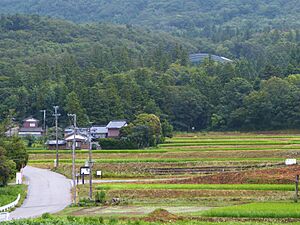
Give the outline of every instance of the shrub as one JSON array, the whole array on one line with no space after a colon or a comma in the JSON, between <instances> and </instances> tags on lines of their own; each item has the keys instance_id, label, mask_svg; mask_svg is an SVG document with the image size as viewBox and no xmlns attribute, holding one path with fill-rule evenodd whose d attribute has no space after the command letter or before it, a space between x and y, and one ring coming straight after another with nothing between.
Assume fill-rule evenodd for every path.
<instances>
[{"instance_id":1,"label":"shrub","mask_svg":"<svg viewBox=\"0 0 300 225\"><path fill-rule=\"evenodd\" d=\"M128 141L130 140L122 139L118 139L109 138L105 139L101 139L100 138L99 143L102 149L136 149L137 147L135 143Z\"/></svg>"},{"instance_id":2,"label":"shrub","mask_svg":"<svg viewBox=\"0 0 300 225\"><path fill-rule=\"evenodd\" d=\"M105 203L106 198L106 194L105 191L99 191L101 192L97 192L95 198L95 202L98 203L102 204Z\"/></svg>"},{"instance_id":3,"label":"shrub","mask_svg":"<svg viewBox=\"0 0 300 225\"><path fill-rule=\"evenodd\" d=\"M42 216L43 219L47 219L51 218L51 214L49 213L44 213Z\"/></svg>"}]
</instances>

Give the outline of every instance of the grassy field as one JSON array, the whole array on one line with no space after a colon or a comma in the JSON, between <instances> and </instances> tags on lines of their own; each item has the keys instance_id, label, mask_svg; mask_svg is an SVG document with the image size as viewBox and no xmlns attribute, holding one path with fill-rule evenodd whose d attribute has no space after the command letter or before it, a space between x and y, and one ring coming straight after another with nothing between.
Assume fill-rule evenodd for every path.
<instances>
[{"instance_id":1,"label":"grassy field","mask_svg":"<svg viewBox=\"0 0 300 225\"><path fill-rule=\"evenodd\" d=\"M220 208L218 208L203 212L198 213L203 216L214 217L236 217L259 218L300 218L300 203L290 203L278 202L276 203L253 203L249 204L232 206Z\"/></svg>"},{"instance_id":2,"label":"grassy field","mask_svg":"<svg viewBox=\"0 0 300 225\"><path fill-rule=\"evenodd\" d=\"M21 198L20 202L22 202L24 199L26 195L26 186L24 185L9 185L11 186L1 187L0 188L0 206L3 206L8 204L16 200L18 194L21 194Z\"/></svg>"}]
</instances>

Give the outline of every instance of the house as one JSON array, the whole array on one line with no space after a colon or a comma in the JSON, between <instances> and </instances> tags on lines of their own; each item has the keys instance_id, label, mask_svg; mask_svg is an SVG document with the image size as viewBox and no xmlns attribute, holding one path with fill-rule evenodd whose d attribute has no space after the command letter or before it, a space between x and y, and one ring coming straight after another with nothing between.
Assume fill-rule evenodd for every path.
<instances>
[{"instance_id":1,"label":"house","mask_svg":"<svg viewBox=\"0 0 300 225\"><path fill-rule=\"evenodd\" d=\"M76 131L77 132L75 133L80 134L84 136L88 136L89 134L89 128L78 128L77 126ZM64 133L64 137L67 137L73 134L74 132L74 127L72 126L65 128Z\"/></svg>"},{"instance_id":2,"label":"house","mask_svg":"<svg viewBox=\"0 0 300 225\"><path fill-rule=\"evenodd\" d=\"M109 138L115 138L119 137L120 133L120 129L123 127L127 126L127 122L124 120L117 120L113 121L110 121L108 125L106 127L108 131L108 135L106 136Z\"/></svg>"},{"instance_id":3,"label":"house","mask_svg":"<svg viewBox=\"0 0 300 225\"><path fill-rule=\"evenodd\" d=\"M56 140L50 140L46 142L46 144L49 150L56 150ZM58 140L58 148L59 150L63 150L67 149L67 142L64 140Z\"/></svg>"},{"instance_id":4,"label":"house","mask_svg":"<svg viewBox=\"0 0 300 225\"><path fill-rule=\"evenodd\" d=\"M19 130L19 131L18 135L22 137L28 136L41 137L43 134L43 128L38 126L39 120L36 119L32 117L29 117L23 120L23 125Z\"/></svg>"},{"instance_id":5,"label":"house","mask_svg":"<svg viewBox=\"0 0 300 225\"><path fill-rule=\"evenodd\" d=\"M105 126L92 126L90 129L91 135L93 139L96 139L107 138L108 134L108 128Z\"/></svg>"},{"instance_id":6,"label":"house","mask_svg":"<svg viewBox=\"0 0 300 225\"><path fill-rule=\"evenodd\" d=\"M64 137L68 137L69 136L73 133L74 129L73 126L71 126L64 129Z\"/></svg>"},{"instance_id":7,"label":"house","mask_svg":"<svg viewBox=\"0 0 300 225\"><path fill-rule=\"evenodd\" d=\"M76 134L75 137L76 145L75 143L76 149L89 149L89 144L90 146L89 142L88 137L80 134ZM69 136L65 138L66 144L66 148L68 149L72 149L74 137L74 135L72 134L70 135Z\"/></svg>"}]
</instances>

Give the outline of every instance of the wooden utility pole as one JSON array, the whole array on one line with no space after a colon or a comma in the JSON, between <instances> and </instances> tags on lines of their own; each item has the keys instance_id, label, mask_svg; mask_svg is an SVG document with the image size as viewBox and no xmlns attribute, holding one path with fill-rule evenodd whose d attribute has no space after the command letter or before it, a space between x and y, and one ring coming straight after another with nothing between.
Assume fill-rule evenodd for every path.
<instances>
[{"instance_id":1,"label":"wooden utility pole","mask_svg":"<svg viewBox=\"0 0 300 225\"><path fill-rule=\"evenodd\" d=\"M296 175L295 186L295 196L294 201L297 202L298 202L299 193L298 195L299 189L299 175Z\"/></svg>"},{"instance_id":2,"label":"wooden utility pole","mask_svg":"<svg viewBox=\"0 0 300 225\"><path fill-rule=\"evenodd\" d=\"M74 125L73 123L74 129L73 143L72 148L72 176L74 192L73 200L73 204L76 204L76 176L75 159L76 140L76 123L77 117L76 119L76 114L68 114L68 116L73 117L73 119Z\"/></svg>"},{"instance_id":3,"label":"wooden utility pole","mask_svg":"<svg viewBox=\"0 0 300 225\"><path fill-rule=\"evenodd\" d=\"M60 106L53 106L53 107L55 111L56 112L52 115L55 117L55 124L56 140L56 169L57 169L59 165L59 161L58 146L58 118L60 115L60 113L59 115L57 111L59 107Z\"/></svg>"}]
</instances>

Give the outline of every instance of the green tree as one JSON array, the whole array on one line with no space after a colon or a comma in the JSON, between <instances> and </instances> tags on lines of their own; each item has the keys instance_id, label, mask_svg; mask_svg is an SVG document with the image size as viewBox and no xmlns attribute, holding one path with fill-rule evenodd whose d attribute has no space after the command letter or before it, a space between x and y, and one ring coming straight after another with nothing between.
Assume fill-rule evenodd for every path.
<instances>
[{"instance_id":1,"label":"green tree","mask_svg":"<svg viewBox=\"0 0 300 225\"><path fill-rule=\"evenodd\" d=\"M28 161L29 156L26 150L26 148L22 139L16 136L13 136L13 137L4 142L4 144L6 151L7 158L10 159L15 162L16 166L16 168L18 171L22 168L26 166Z\"/></svg>"},{"instance_id":2,"label":"green tree","mask_svg":"<svg viewBox=\"0 0 300 225\"><path fill-rule=\"evenodd\" d=\"M13 177L16 171L16 167L15 163L11 160L8 160L6 156L6 152L4 148L0 147L0 186L4 186L7 185L8 180Z\"/></svg>"},{"instance_id":3,"label":"green tree","mask_svg":"<svg viewBox=\"0 0 300 225\"><path fill-rule=\"evenodd\" d=\"M81 103L77 94L73 91L68 94L66 98L64 110L68 113L76 114L77 116L77 121L79 126L84 126L88 124L89 120L88 116L86 115L86 111L83 107Z\"/></svg>"}]
</instances>

